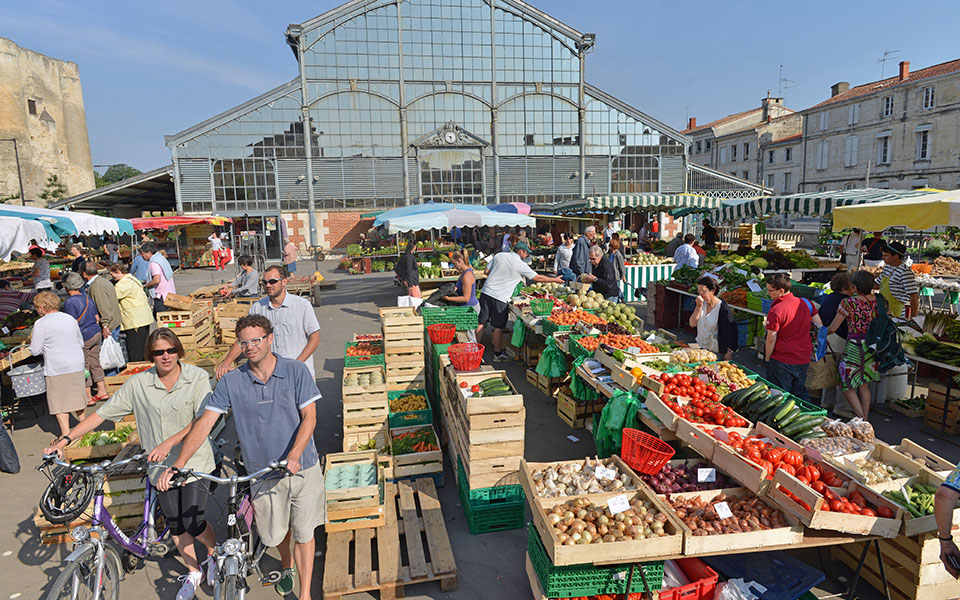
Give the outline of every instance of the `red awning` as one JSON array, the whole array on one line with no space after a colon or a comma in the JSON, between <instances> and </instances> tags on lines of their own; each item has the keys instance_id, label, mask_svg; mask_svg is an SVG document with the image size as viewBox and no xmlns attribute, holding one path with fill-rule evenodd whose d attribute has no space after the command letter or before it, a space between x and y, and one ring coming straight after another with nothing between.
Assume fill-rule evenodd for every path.
<instances>
[{"instance_id":1,"label":"red awning","mask_svg":"<svg viewBox=\"0 0 960 600\"><path fill-rule=\"evenodd\" d=\"M169 216L167 217L150 217L130 219L134 230L152 229L161 230L165 230L180 226L199 224L209 224L217 226L221 226L232 222L232 218L220 216Z\"/></svg>"}]
</instances>

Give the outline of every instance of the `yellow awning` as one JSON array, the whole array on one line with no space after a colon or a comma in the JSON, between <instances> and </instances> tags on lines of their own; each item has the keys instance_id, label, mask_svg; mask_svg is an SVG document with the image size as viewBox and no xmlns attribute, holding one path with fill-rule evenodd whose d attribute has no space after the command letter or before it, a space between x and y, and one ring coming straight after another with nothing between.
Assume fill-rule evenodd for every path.
<instances>
[{"instance_id":1,"label":"yellow awning","mask_svg":"<svg viewBox=\"0 0 960 600\"><path fill-rule=\"evenodd\" d=\"M888 227L903 226L915 231L924 231L939 226L960 226L960 190L953 190L920 197L849 206L838 206L833 209L833 231L855 227L868 231L881 231Z\"/></svg>"}]
</instances>

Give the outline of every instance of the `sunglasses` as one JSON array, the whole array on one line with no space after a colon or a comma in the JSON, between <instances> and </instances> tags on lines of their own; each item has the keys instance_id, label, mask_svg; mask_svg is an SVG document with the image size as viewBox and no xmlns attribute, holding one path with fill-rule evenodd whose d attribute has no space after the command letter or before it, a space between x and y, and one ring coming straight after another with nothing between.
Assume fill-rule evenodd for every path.
<instances>
[{"instance_id":1,"label":"sunglasses","mask_svg":"<svg viewBox=\"0 0 960 600\"><path fill-rule=\"evenodd\" d=\"M170 348L154 350L151 351L150 354L154 358L162 356L165 354L169 355L173 355L178 354L177 348L170 347Z\"/></svg>"},{"instance_id":2,"label":"sunglasses","mask_svg":"<svg viewBox=\"0 0 960 600\"><path fill-rule=\"evenodd\" d=\"M270 279L263 279L262 281L264 285L274 285L283 280L279 278L272 278Z\"/></svg>"}]
</instances>

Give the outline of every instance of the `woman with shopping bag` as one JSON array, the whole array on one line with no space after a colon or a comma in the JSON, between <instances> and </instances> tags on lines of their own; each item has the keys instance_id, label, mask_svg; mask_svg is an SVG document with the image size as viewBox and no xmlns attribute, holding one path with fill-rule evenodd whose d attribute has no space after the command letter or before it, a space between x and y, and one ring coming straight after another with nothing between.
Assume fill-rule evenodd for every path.
<instances>
[{"instance_id":1,"label":"woman with shopping bag","mask_svg":"<svg viewBox=\"0 0 960 600\"><path fill-rule=\"evenodd\" d=\"M848 333L839 370L844 397L857 417L867 420L871 401L869 384L879 380L880 376L877 370L875 353L866 345L865 339L868 328L883 304L873 292L874 286L874 277L866 271L858 271L851 277L851 288L846 291L852 296L845 299L840 303L836 316L828 329L828 333L836 332L845 320L847 324Z\"/></svg>"},{"instance_id":2,"label":"woman with shopping bag","mask_svg":"<svg viewBox=\"0 0 960 600\"><path fill-rule=\"evenodd\" d=\"M97 394L88 399L87 405L92 406L101 401L106 400L109 396L106 391L104 370L100 362L100 350L102 335L99 314L96 305L90 297L80 289L85 285L82 277L77 273L70 273L64 278L63 286L68 294L63 306L63 311L76 319L83 338L83 345L84 365L97 389Z\"/></svg>"}]
</instances>

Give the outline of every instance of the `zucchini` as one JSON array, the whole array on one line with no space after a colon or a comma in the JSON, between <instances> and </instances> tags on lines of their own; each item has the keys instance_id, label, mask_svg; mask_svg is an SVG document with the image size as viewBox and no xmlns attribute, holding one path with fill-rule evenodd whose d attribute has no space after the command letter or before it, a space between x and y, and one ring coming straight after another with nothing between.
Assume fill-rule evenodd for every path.
<instances>
[{"instance_id":1,"label":"zucchini","mask_svg":"<svg viewBox=\"0 0 960 600\"><path fill-rule=\"evenodd\" d=\"M815 431L811 430L799 436L796 441L801 441L807 439L814 439L823 438L827 436L826 432L820 431Z\"/></svg>"},{"instance_id":2,"label":"zucchini","mask_svg":"<svg viewBox=\"0 0 960 600\"><path fill-rule=\"evenodd\" d=\"M756 408L756 413L761 416L772 408L778 406L781 401L780 396L769 396L765 401Z\"/></svg>"},{"instance_id":3,"label":"zucchini","mask_svg":"<svg viewBox=\"0 0 960 600\"><path fill-rule=\"evenodd\" d=\"M796 403L793 399L789 399L781 405L780 409L774 416L774 421L779 422L794 408Z\"/></svg>"},{"instance_id":4,"label":"zucchini","mask_svg":"<svg viewBox=\"0 0 960 600\"><path fill-rule=\"evenodd\" d=\"M814 428L824 421L826 417L818 415L805 415L805 416L797 418L790 426L785 428L782 432L785 435L792 438L793 436Z\"/></svg>"},{"instance_id":5,"label":"zucchini","mask_svg":"<svg viewBox=\"0 0 960 600\"><path fill-rule=\"evenodd\" d=\"M788 414L782 419L778 423L778 427L781 429L788 425L802 414L801 408L795 405Z\"/></svg>"}]
</instances>

